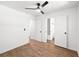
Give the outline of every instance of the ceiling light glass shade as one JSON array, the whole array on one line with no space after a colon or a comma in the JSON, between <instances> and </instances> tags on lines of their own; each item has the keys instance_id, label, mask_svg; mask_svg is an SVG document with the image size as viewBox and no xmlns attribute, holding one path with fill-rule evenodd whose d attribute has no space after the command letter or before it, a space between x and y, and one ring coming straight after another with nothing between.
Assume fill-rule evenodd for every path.
<instances>
[{"instance_id":1,"label":"ceiling light glass shade","mask_svg":"<svg viewBox=\"0 0 79 59\"><path fill-rule=\"evenodd\" d=\"M40 12L40 9L35 10L38 12Z\"/></svg>"}]
</instances>

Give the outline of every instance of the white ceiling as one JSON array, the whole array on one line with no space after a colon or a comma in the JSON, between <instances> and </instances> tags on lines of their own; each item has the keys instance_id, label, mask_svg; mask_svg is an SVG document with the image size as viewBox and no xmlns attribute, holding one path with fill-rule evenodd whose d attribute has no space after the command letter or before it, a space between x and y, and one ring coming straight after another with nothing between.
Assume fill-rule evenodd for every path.
<instances>
[{"instance_id":1,"label":"white ceiling","mask_svg":"<svg viewBox=\"0 0 79 59\"><path fill-rule=\"evenodd\" d=\"M36 3L40 2L38 3L43 4L45 2L43 1L0 1L1 6L2 5L5 5L6 6L17 10L20 11L27 13L29 13L35 16L37 15L41 15L41 13L34 10L26 10L25 8L33 7L31 8L35 7L33 8L37 7L36 4ZM78 4L79 4L79 1L47 1L49 2L48 5L47 5L43 8L41 8L46 14L51 12L52 11L53 11L64 8L72 7Z\"/></svg>"}]
</instances>

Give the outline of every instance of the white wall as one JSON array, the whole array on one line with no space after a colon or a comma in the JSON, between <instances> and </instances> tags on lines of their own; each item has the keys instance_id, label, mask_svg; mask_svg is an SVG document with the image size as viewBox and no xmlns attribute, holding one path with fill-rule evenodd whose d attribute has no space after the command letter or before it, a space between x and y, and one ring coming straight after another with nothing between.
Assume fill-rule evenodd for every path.
<instances>
[{"instance_id":1,"label":"white wall","mask_svg":"<svg viewBox=\"0 0 79 59\"><path fill-rule=\"evenodd\" d=\"M54 12L51 12L51 14L43 15L38 17L39 20L46 20L48 18L56 18L58 16L68 16L69 22L69 28L68 26L69 30L69 34L68 32L69 38L69 49L76 50L77 50L77 38L78 40L77 35L77 31L78 33L77 28L78 24L77 23L77 7L73 7L71 8L65 9ZM45 23L45 25L46 25L46 24Z\"/></svg>"},{"instance_id":2,"label":"white wall","mask_svg":"<svg viewBox=\"0 0 79 59\"><path fill-rule=\"evenodd\" d=\"M2 53L14 48L15 48L24 44L29 43L29 40L30 32L33 32L30 30L32 26L32 24L30 25L28 25L32 22L33 16L28 14L17 11L10 8L6 7L2 5L0 5L0 53ZM26 30L27 31L24 31L24 27Z\"/></svg>"}]
</instances>

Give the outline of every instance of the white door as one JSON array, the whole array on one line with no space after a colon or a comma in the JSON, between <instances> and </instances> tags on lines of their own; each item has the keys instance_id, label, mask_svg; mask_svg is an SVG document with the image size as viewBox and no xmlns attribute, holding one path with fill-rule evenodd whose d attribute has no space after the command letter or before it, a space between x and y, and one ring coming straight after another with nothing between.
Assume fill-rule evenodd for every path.
<instances>
[{"instance_id":1,"label":"white door","mask_svg":"<svg viewBox=\"0 0 79 59\"><path fill-rule=\"evenodd\" d=\"M47 42L47 19L45 20L41 20L41 31L42 29L41 38L42 43L43 42Z\"/></svg>"},{"instance_id":2,"label":"white door","mask_svg":"<svg viewBox=\"0 0 79 59\"><path fill-rule=\"evenodd\" d=\"M36 25L37 23L36 28L36 37L39 41L43 42L47 42L47 20L41 20L43 19L39 20L36 20Z\"/></svg>"},{"instance_id":3,"label":"white door","mask_svg":"<svg viewBox=\"0 0 79 59\"><path fill-rule=\"evenodd\" d=\"M42 34L41 25L41 20L36 20L36 39L40 41L41 41L41 35L42 37L41 32Z\"/></svg>"},{"instance_id":4,"label":"white door","mask_svg":"<svg viewBox=\"0 0 79 59\"><path fill-rule=\"evenodd\" d=\"M55 44L62 47L67 48L67 21L66 16L57 16L55 19Z\"/></svg>"}]
</instances>

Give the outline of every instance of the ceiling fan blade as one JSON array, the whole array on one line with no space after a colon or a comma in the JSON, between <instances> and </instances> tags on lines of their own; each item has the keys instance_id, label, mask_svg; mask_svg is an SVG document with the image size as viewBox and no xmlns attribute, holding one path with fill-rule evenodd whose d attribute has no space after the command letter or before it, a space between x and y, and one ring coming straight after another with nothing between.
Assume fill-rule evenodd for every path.
<instances>
[{"instance_id":1,"label":"ceiling fan blade","mask_svg":"<svg viewBox=\"0 0 79 59\"><path fill-rule=\"evenodd\" d=\"M42 14L45 14L43 13L45 12L41 11Z\"/></svg>"},{"instance_id":2,"label":"ceiling fan blade","mask_svg":"<svg viewBox=\"0 0 79 59\"><path fill-rule=\"evenodd\" d=\"M38 8L24 8L27 9L32 10L36 10Z\"/></svg>"},{"instance_id":3,"label":"ceiling fan blade","mask_svg":"<svg viewBox=\"0 0 79 59\"><path fill-rule=\"evenodd\" d=\"M42 7L46 6L48 3L48 1L45 1L42 5Z\"/></svg>"}]
</instances>

